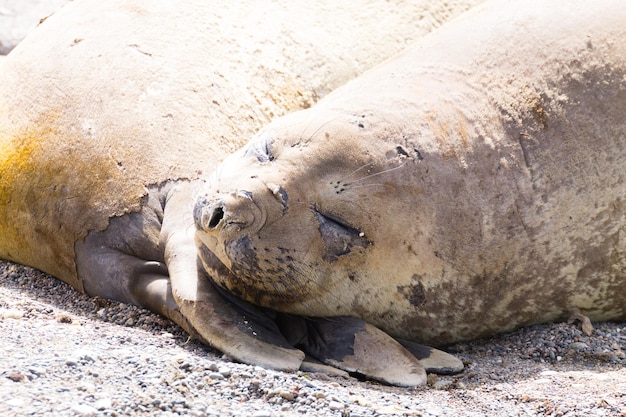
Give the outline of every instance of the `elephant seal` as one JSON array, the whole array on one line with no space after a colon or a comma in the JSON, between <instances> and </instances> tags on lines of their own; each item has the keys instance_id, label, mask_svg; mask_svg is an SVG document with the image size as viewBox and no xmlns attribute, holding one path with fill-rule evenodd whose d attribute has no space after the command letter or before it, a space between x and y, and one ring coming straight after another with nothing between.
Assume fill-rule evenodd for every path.
<instances>
[{"instance_id":1,"label":"elephant seal","mask_svg":"<svg viewBox=\"0 0 626 417\"><path fill-rule=\"evenodd\" d=\"M295 315L358 317L393 336L435 346L482 337L532 324L559 320L576 310L594 320L626 320L626 43L626 6L620 0L593 5L585 1L497 0L484 3L428 35L402 53L334 91L311 108L279 118L262 129L244 148L225 160L198 197L194 210L199 250L208 274L227 292L255 304Z\"/></svg>"},{"instance_id":2,"label":"elephant seal","mask_svg":"<svg viewBox=\"0 0 626 417\"><path fill-rule=\"evenodd\" d=\"M438 24L476 2L463 0L441 7L426 2L387 2L364 0L343 5L330 1L229 2L193 0L178 5L168 1L116 0L107 1L86 0L70 3L47 19L0 64L0 257L38 268L87 293L149 308L174 320L193 335L240 361L289 371L300 367L305 353L292 347L285 337L314 322L262 313L215 290L199 263L194 238L193 205L199 180L208 176L222 159L240 147L256 130L275 116L310 106L322 96L391 55ZM326 331L323 323L315 324L319 331L338 342L327 349L336 358L343 357L339 349L352 352L353 343L340 338L342 328L367 328L362 338L387 336L354 319L342 318Z\"/></svg>"}]
</instances>

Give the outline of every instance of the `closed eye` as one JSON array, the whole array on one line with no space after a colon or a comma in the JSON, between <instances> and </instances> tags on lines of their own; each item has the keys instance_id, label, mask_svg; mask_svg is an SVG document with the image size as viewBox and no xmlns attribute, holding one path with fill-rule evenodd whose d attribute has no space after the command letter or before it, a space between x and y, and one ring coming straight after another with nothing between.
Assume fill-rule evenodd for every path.
<instances>
[{"instance_id":1,"label":"closed eye","mask_svg":"<svg viewBox=\"0 0 626 417\"><path fill-rule=\"evenodd\" d=\"M364 233L348 225L343 221L337 217L332 215L322 213L314 209L315 214L319 225L319 231L324 243L325 251L323 259L329 262L334 262L341 256L351 253L354 247L367 247L372 244L365 237Z\"/></svg>"},{"instance_id":2,"label":"closed eye","mask_svg":"<svg viewBox=\"0 0 626 417\"><path fill-rule=\"evenodd\" d=\"M270 134L265 132L263 132L258 134L246 145L246 149L244 153L244 157L256 157L260 163L270 162L275 159L271 151L273 140Z\"/></svg>"}]
</instances>

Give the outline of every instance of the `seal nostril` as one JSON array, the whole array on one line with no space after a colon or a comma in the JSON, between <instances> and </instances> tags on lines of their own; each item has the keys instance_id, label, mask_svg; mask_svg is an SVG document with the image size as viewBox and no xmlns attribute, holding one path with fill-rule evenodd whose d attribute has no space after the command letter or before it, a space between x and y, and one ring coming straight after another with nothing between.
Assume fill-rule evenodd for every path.
<instances>
[{"instance_id":1,"label":"seal nostril","mask_svg":"<svg viewBox=\"0 0 626 417\"><path fill-rule=\"evenodd\" d=\"M222 207L216 207L212 212L209 221L208 226L210 229L214 229L224 217L224 211Z\"/></svg>"}]
</instances>

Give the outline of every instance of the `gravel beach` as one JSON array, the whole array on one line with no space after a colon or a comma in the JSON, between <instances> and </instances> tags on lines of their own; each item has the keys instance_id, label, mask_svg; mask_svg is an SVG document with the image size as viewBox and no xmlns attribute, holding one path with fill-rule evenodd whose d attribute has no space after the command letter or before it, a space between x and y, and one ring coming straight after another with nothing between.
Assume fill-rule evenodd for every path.
<instances>
[{"instance_id":1,"label":"gravel beach","mask_svg":"<svg viewBox=\"0 0 626 417\"><path fill-rule=\"evenodd\" d=\"M591 337L584 334L579 323L536 326L487 340L455 345L448 348L465 362L467 368L461 375L429 378L429 386L415 389L396 388L340 376L302 373L281 373L236 363L188 337L182 330L166 320L145 310L83 295L59 281L31 268L2 262L0 266L0 349L4 354L0 364L0 416L48 415L63 416L137 416L141 415L240 416L380 416L384 415L437 416L626 416L626 324L596 323Z\"/></svg>"},{"instance_id":2,"label":"gravel beach","mask_svg":"<svg viewBox=\"0 0 626 417\"><path fill-rule=\"evenodd\" d=\"M275 372L233 362L218 352L190 339L186 333L166 319L142 309L80 294L64 283L33 269L0 261L0 403L0 416L181 416L386 416L626 416L626 323L594 323L594 332L589 336L582 331L580 322L535 326L486 340L460 344L446 348L464 361L467 370L456 376L430 376L428 386L414 389L397 388L337 375ZM37 22L67 0L29 0L26 14L14 7L28 2L9 0L0 0L0 60Z\"/></svg>"}]
</instances>

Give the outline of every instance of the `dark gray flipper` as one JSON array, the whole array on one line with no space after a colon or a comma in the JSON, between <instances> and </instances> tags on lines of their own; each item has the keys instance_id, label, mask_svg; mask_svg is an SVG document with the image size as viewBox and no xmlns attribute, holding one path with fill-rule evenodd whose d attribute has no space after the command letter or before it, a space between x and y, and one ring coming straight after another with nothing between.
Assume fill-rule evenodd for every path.
<instances>
[{"instance_id":1,"label":"dark gray flipper","mask_svg":"<svg viewBox=\"0 0 626 417\"><path fill-rule=\"evenodd\" d=\"M351 373L359 374L367 378L398 386L418 386L426 383L426 372L418 360L390 336L373 326L360 319L351 317L334 317L332 318L293 318L305 321L306 333L296 345L310 355L324 363ZM290 322L290 328L296 327ZM281 325L283 332L285 327Z\"/></svg>"},{"instance_id":2,"label":"dark gray flipper","mask_svg":"<svg viewBox=\"0 0 626 417\"><path fill-rule=\"evenodd\" d=\"M110 219L107 229L97 232L93 231L82 241L76 243L75 248L77 273L87 294L97 296L143 307L167 317L179 325L189 333L195 335L194 330L180 311L172 295L168 271L163 256L163 251L160 247L159 239L163 214L164 197L171 186L166 185L154 188L145 198L141 211Z\"/></svg>"},{"instance_id":3,"label":"dark gray flipper","mask_svg":"<svg viewBox=\"0 0 626 417\"><path fill-rule=\"evenodd\" d=\"M455 374L463 371L464 366L461 360L450 354L440 350L413 342L401 339L395 339L417 358L428 373L445 374L443 375Z\"/></svg>"},{"instance_id":4,"label":"dark gray flipper","mask_svg":"<svg viewBox=\"0 0 626 417\"><path fill-rule=\"evenodd\" d=\"M300 368L301 371L309 373L320 373L328 375L342 377L346 378L350 378L350 374L343 370L337 368L333 366L327 365L308 355L307 355L301 365Z\"/></svg>"}]
</instances>

